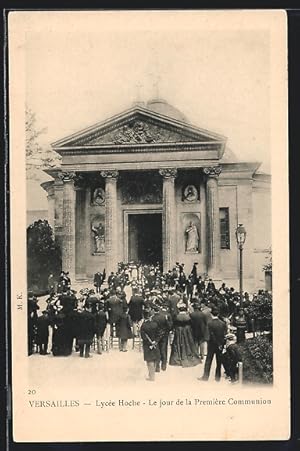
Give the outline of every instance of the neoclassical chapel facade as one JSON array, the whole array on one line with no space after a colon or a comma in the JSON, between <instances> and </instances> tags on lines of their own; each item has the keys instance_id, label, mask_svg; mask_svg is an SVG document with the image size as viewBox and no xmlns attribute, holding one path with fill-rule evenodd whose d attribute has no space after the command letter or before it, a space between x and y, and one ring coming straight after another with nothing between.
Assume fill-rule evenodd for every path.
<instances>
[{"instance_id":1,"label":"neoclassical chapel facade","mask_svg":"<svg viewBox=\"0 0 300 451\"><path fill-rule=\"evenodd\" d=\"M244 288L250 290L264 287L263 267L271 244L270 176L258 171L260 163L240 162L226 146L226 137L191 125L180 111L158 98L145 104L136 104L130 109L109 119L55 142L52 148L62 156L61 168L46 171L54 179L42 184L48 195L48 217L56 238L62 247L63 269L69 272L72 279L79 281L91 279L96 271L115 272L118 262L137 261L148 263L161 262L164 271L171 269L176 262L184 263L186 270L190 271L194 262L198 262L198 272L237 287L239 264L235 232L237 226L240 222L246 227L247 235L244 251Z\"/></svg>"}]
</instances>

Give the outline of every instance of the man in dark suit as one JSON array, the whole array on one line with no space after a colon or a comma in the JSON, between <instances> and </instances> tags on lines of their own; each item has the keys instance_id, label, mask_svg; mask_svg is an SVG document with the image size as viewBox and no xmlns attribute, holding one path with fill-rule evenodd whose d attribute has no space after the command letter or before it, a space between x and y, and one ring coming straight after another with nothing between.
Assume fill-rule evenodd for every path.
<instances>
[{"instance_id":1,"label":"man in dark suit","mask_svg":"<svg viewBox=\"0 0 300 451\"><path fill-rule=\"evenodd\" d=\"M179 271L178 284L181 290L184 292L186 288L187 280L186 276L183 270L183 265L179 265Z\"/></svg>"},{"instance_id":2,"label":"man in dark suit","mask_svg":"<svg viewBox=\"0 0 300 451\"><path fill-rule=\"evenodd\" d=\"M110 292L110 296L107 301L108 320L111 325L116 323L121 317L126 307L126 299L125 301L120 299L116 294L116 290L111 288Z\"/></svg>"},{"instance_id":3,"label":"man in dark suit","mask_svg":"<svg viewBox=\"0 0 300 451\"><path fill-rule=\"evenodd\" d=\"M140 290L138 288L134 288L136 289L133 289L133 293L129 303L129 314L133 324L133 334L136 338L138 336L138 332L141 320L142 320L143 316L144 299L141 294Z\"/></svg>"},{"instance_id":4,"label":"man in dark suit","mask_svg":"<svg viewBox=\"0 0 300 451\"><path fill-rule=\"evenodd\" d=\"M162 371L165 371L167 367L168 355L168 344L169 334L173 324L171 316L168 309L164 303L163 299L157 299L156 304L155 302L154 309L155 313L153 317L153 321L157 323L159 327L158 338L158 346L160 354L160 358L156 362L156 372L159 372L161 366Z\"/></svg>"},{"instance_id":5,"label":"man in dark suit","mask_svg":"<svg viewBox=\"0 0 300 451\"><path fill-rule=\"evenodd\" d=\"M44 355L48 354L47 350L48 346L49 330L50 321L49 320L48 311L44 310L42 313L42 316L37 317L37 344L39 347L39 354Z\"/></svg>"},{"instance_id":6,"label":"man in dark suit","mask_svg":"<svg viewBox=\"0 0 300 451\"><path fill-rule=\"evenodd\" d=\"M84 357L86 358L90 357L90 347L94 336L95 330L95 319L92 313L92 309L90 304L86 304L84 311L80 315L79 320L78 341L80 353L80 357Z\"/></svg>"},{"instance_id":7,"label":"man in dark suit","mask_svg":"<svg viewBox=\"0 0 300 451\"><path fill-rule=\"evenodd\" d=\"M157 346L159 335L159 327L156 321L154 321L152 317L152 313L151 309L144 309L144 317L145 319L141 327L141 337L143 342L143 346L144 360L147 364L148 372L148 381L155 381L155 370L156 362L159 360L160 356L158 345Z\"/></svg>"},{"instance_id":8,"label":"man in dark suit","mask_svg":"<svg viewBox=\"0 0 300 451\"><path fill-rule=\"evenodd\" d=\"M179 294L176 292L174 288L170 288L169 291L169 304L170 312L173 319L178 313L178 310L177 305L181 298Z\"/></svg>"},{"instance_id":9,"label":"man in dark suit","mask_svg":"<svg viewBox=\"0 0 300 451\"><path fill-rule=\"evenodd\" d=\"M208 327L208 317L204 313L200 311L200 304L195 302L194 307L194 311L190 313L192 330L195 343L197 347L197 353L200 349L200 357L202 362L204 357L205 351L205 344L208 340L209 336Z\"/></svg>"},{"instance_id":10,"label":"man in dark suit","mask_svg":"<svg viewBox=\"0 0 300 451\"><path fill-rule=\"evenodd\" d=\"M73 310L76 308L77 300L75 295L73 291L69 288L67 291L60 295L60 304L62 307L63 308L62 311L65 315L67 315Z\"/></svg>"},{"instance_id":11,"label":"man in dark suit","mask_svg":"<svg viewBox=\"0 0 300 451\"><path fill-rule=\"evenodd\" d=\"M109 276L108 275L108 280L107 280L109 288L110 286L111 288L114 284L115 276L114 272L111 272Z\"/></svg>"},{"instance_id":12,"label":"man in dark suit","mask_svg":"<svg viewBox=\"0 0 300 451\"><path fill-rule=\"evenodd\" d=\"M94 315L95 321L95 332L97 339L97 350L98 354L102 354L102 351L104 347L103 338L107 323L107 318L106 314L104 310L104 303L105 302L101 301L97 303L96 307L96 311Z\"/></svg>"},{"instance_id":13,"label":"man in dark suit","mask_svg":"<svg viewBox=\"0 0 300 451\"><path fill-rule=\"evenodd\" d=\"M199 379L206 381L209 379L210 370L212 362L214 356L216 356L216 365L215 380L220 382L221 374L222 352L225 342L226 324L218 318L219 312L217 308L213 308L211 312L212 318L208 325L209 336L207 356L206 358L203 377Z\"/></svg>"},{"instance_id":14,"label":"man in dark suit","mask_svg":"<svg viewBox=\"0 0 300 451\"><path fill-rule=\"evenodd\" d=\"M126 299L121 299L117 296L116 291L113 287L110 291L110 297L107 299L106 306L107 311L108 315L108 322L110 329L110 331L108 328L108 332L111 337L113 336L114 324L117 328L117 324L118 322L122 317L123 313L127 307L127 304Z\"/></svg>"},{"instance_id":15,"label":"man in dark suit","mask_svg":"<svg viewBox=\"0 0 300 451\"><path fill-rule=\"evenodd\" d=\"M205 282L203 280L201 276L199 276L197 282L197 291L202 294L205 292Z\"/></svg>"},{"instance_id":16,"label":"man in dark suit","mask_svg":"<svg viewBox=\"0 0 300 451\"><path fill-rule=\"evenodd\" d=\"M101 289L101 286L103 281L103 277L100 271L98 271L94 276L94 284L96 291L96 293L99 293Z\"/></svg>"},{"instance_id":17,"label":"man in dark suit","mask_svg":"<svg viewBox=\"0 0 300 451\"><path fill-rule=\"evenodd\" d=\"M193 265L191 272L192 279L192 283L194 286L197 282L198 277L197 272L197 267L198 263L196 261Z\"/></svg>"},{"instance_id":18,"label":"man in dark suit","mask_svg":"<svg viewBox=\"0 0 300 451\"><path fill-rule=\"evenodd\" d=\"M209 279L206 289L206 292L209 293L214 293L216 290L214 282L213 283L212 279Z\"/></svg>"}]
</instances>

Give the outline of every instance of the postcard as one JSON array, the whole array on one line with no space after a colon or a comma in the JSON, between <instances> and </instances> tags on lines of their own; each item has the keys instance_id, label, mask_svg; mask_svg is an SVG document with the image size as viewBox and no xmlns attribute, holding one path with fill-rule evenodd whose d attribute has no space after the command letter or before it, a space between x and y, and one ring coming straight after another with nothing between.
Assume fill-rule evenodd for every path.
<instances>
[{"instance_id":1,"label":"postcard","mask_svg":"<svg viewBox=\"0 0 300 451\"><path fill-rule=\"evenodd\" d=\"M287 58L287 13L278 10L204 11L43 11L11 11L8 15L8 74L9 120L12 399L13 439L17 442L50 442L284 440L290 437L289 282Z\"/></svg>"}]
</instances>

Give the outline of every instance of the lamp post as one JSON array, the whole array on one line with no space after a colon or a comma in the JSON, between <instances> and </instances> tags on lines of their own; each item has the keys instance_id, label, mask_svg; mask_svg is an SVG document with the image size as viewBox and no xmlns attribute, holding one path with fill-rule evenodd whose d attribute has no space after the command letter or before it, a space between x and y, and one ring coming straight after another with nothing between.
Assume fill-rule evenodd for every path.
<instances>
[{"instance_id":1,"label":"lamp post","mask_svg":"<svg viewBox=\"0 0 300 451\"><path fill-rule=\"evenodd\" d=\"M240 298L241 308L243 305L243 246L245 242L246 238L246 230L243 225L244 224L239 224L236 230L235 234L237 243L239 250L239 264L240 262L239 269L239 286Z\"/></svg>"}]
</instances>

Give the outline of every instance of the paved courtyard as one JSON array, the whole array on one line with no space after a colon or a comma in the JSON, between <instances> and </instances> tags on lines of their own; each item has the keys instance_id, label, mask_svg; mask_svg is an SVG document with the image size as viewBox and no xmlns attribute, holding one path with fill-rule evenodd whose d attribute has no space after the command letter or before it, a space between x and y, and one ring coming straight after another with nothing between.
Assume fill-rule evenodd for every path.
<instances>
[{"instance_id":1,"label":"paved courtyard","mask_svg":"<svg viewBox=\"0 0 300 451\"><path fill-rule=\"evenodd\" d=\"M114 349L99 355L94 351L91 352L92 358L87 359L79 357L79 353L73 352L71 356L65 357L55 357L51 354L42 357L38 354L34 354L29 357L30 361L29 368L30 379L33 384L38 386L55 384L71 386L78 386L78 382L88 380L90 385L98 385L104 382L108 386L114 386L138 384L149 385L150 383L145 380L147 375L146 366L143 360L143 353L136 350L132 350L132 340L129 340L128 352L124 353ZM204 363L191 368L185 368L168 366L167 371L158 373L157 372L155 384L164 385L183 383L188 385L211 384L217 385L224 384L227 386L231 384L223 377L219 383L214 381L214 374L215 364L213 363L209 382L203 382L196 380L203 375Z\"/></svg>"},{"instance_id":2,"label":"paved courtyard","mask_svg":"<svg viewBox=\"0 0 300 451\"><path fill-rule=\"evenodd\" d=\"M93 347L91 351L92 358L87 359L79 357L79 353L74 351L70 356L53 356L52 353L43 357L37 353L30 356L29 373L30 380L35 386L39 386L57 384L61 386L75 387L82 381L88 380L90 386L97 385L105 383L107 387L114 386L118 387L124 385L128 386L136 384L148 386L153 384L146 381L147 373L146 365L143 359L143 352L132 346L132 340L128 340L127 353L121 352L117 349L117 345L115 342L115 347L108 352L104 352L99 356ZM215 358L211 369L210 380L207 382L201 382L197 378L203 376L204 363L198 365L190 368L173 367L168 365L166 372L157 373L155 384L162 386L182 384L186 386L212 385L216 388L222 385L226 387L232 385L223 376L220 382L215 382L214 378L215 366ZM40 297L38 303L40 307L39 313L46 308L46 297ZM50 333L48 350L51 350L51 328Z\"/></svg>"}]
</instances>

